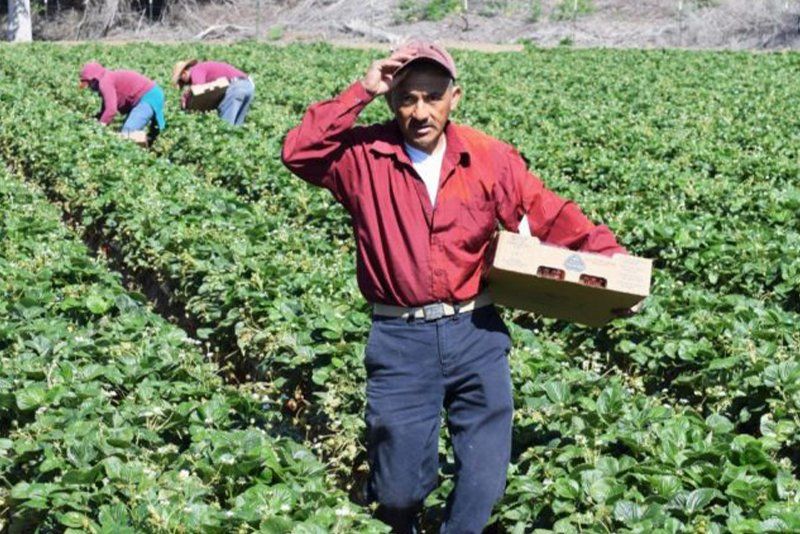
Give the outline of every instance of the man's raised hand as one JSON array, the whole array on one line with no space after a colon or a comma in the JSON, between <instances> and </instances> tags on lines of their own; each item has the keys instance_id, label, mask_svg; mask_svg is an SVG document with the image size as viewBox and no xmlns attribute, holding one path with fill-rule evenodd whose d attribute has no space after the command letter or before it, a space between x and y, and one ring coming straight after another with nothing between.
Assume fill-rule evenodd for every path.
<instances>
[{"instance_id":1,"label":"man's raised hand","mask_svg":"<svg viewBox=\"0 0 800 534\"><path fill-rule=\"evenodd\" d=\"M397 70L414 57L401 51L396 51L388 58L374 61L370 66L367 72L361 82L365 89L373 96L378 96L387 93L396 82L394 75Z\"/></svg>"}]
</instances>

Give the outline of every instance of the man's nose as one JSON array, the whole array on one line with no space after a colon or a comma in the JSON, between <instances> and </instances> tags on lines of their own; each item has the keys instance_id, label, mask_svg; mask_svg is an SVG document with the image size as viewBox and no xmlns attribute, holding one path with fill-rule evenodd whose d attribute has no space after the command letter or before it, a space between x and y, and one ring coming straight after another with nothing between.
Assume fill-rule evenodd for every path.
<instances>
[{"instance_id":1,"label":"man's nose","mask_svg":"<svg viewBox=\"0 0 800 534\"><path fill-rule=\"evenodd\" d=\"M429 114L428 107L424 100L420 99L415 104L412 115L412 118L417 121L424 121L428 119Z\"/></svg>"}]
</instances>

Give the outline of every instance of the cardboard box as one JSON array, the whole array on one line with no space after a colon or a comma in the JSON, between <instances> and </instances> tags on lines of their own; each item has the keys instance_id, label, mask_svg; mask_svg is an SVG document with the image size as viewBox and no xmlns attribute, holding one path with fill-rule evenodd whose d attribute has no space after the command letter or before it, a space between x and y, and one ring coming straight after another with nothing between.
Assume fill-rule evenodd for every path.
<instances>
[{"instance_id":1,"label":"cardboard box","mask_svg":"<svg viewBox=\"0 0 800 534\"><path fill-rule=\"evenodd\" d=\"M131 140L138 145L142 147L148 147L148 142L147 133L144 131L132 131L134 132L124 133L120 132L119 134L122 138Z\"/></svg>"},{"instance_id":2,"label":"cardboard box","mask_svg":"<svg viewBox=\"0 0 800 534\"><path fill-rule=\"evenodd\" d=\"M501 231L493 242L489 257L490 262L486 274L489 289L496 304L534 312L543 316L556 318L592 326L601 326L614 318L612 309L628 309L649 295L652 269L652 260L621 254L610 257L598 254L578 252L541 243L539 239Z\"/></svg>"},{"instance_id":3,"label":"cardboard box","mask_svg":"<svg viewBox=\"0 0 800 534\"><path fill-rule=\"evenodd\" d=\"M190 111L208 111L216 109L223 98L230 82L225 78L221 78L205 84L198 84L190 86L190 95L185 108Z\"/></svg>"}]
</instances>

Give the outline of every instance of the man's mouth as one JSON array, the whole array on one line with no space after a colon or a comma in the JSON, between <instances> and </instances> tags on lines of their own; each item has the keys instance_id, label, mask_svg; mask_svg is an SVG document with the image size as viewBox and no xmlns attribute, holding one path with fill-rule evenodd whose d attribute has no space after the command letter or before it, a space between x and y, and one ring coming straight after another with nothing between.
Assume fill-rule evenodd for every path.
<instances>
[{"instance_id":1,"label":"man's mouth","mask_svg":"<svg viewBox=\"0 0 800 534\"><path fill-rule=\"evenodd\" d=\"M415 126L411 128L415 136L422 137L427 135L433 132L433 126L429 125L424 125L420 126Z\"/></svg>"}]
</instances>

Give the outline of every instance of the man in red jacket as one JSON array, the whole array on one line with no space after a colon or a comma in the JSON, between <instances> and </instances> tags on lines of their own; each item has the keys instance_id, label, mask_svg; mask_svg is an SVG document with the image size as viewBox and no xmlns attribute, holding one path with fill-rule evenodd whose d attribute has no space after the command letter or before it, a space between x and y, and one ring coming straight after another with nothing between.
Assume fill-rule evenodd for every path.
<instances>
[{"instance_id":1,"label":"man in red jacket","mask_svg":"<svg viewBox=\"0 0 800 534\"><path fill-rule=\"evenodd\" d=\"M507 355L511 345L507 330L485 291L481 278L485 254L498 223L510 231L530 232L544 241L578 250L610 254L624 251L607 227L592 224L576 205L547 190L512 147L468 127L448 121L461 96L455 64L448 52L433 42L415 41L371 65L363 79L356 81L335 98L310 106L298 127L288 132L281 155L286 166L304 180L329 189L350 213L357 243L357 276L361 292L373 306L373 322L366 348L367 388L367 445L371 471L367 491L379 504L378 516L398 532L416 532L415 520L424 499L437 483L439 426L444 408L456 459L455 487L448 500L442 532L480 533L503 492L510 454L513 403ZM391 122L356 128L358 114L375 98L384 94L395 117Z\"/></svg>"}]
</instances>

